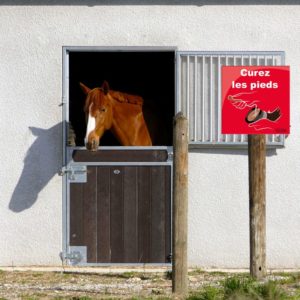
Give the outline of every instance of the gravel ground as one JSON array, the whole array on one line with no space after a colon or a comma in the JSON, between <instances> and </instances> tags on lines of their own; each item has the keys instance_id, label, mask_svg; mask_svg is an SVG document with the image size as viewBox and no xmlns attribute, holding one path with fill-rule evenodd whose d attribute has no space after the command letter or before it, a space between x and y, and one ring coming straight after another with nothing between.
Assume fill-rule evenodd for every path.
<instances>
[{"instance_id":1,"label":"gravel ground","mask_svg":"<svg viewBox=\"0 0 300 300\"><path fill-rule=\"evenodd\" d=\"M54 299L65 298L84 299L84 297L89 297L93 299L118 298L130 299L135 296L140 297L145 297L163 295L170 296L171 292L171 281L166 278L165 274L143 274L130 272L121 274L80 274L64 273L42 272L15 272L1 272L0 279L0 297L6 299Z\"/></svg>"},{"instance_id":2,"label":"gravel ground","mask_svg":"<svg viewBox=\"0 0 300 300\"><path fill-rule=\"evenodd\" d=\"M22 299L26 300L45 299L71 299L76 300L99 299L163 299L171 299L171 281L168 272L153 273L155 272L128 272L117 274L113 273L101 274L82 273L60 272L12 271L0 271L0 300L5 299ZM221 281L233 274L218 272L206 272L199 270L189 271L189 287L190 293L208 285L213 286L219 286ZM270 275L268 279L279 280L286 278L285 276L275 275Z\"/></svg>"},{"instance_id":3,"label":"gravel ground","mask_svg":"<svg viewBox=\"0 0 300 300\"><path fill-rule=\"evenodd\" d=\"M147 298L167 298L171 297L171 280L166 272L155 273L141 272L128 272L117 274L113 273L109 274L93 274L79 273L57 272L48 272L16 271L10 272L2 271L0 274L0 297L7 299L58 299L63 298L72 299L86 299L83 297L88 297L92 299L97 299L114 298L118 299ZM211 284L212 276L207 273L196 271L189 276L190 289L195 290L204 285ZM217 282L225 275L219 276L213 275L213 281Z\"/></svg>"}]
</instances>

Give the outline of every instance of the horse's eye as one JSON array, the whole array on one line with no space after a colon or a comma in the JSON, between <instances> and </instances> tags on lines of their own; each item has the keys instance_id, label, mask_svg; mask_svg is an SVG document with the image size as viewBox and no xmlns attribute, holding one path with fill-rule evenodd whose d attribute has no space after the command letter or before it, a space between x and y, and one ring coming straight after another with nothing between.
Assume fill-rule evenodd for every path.
<instances>
[{"instance_id":1,"label":"horse's eye","mask_svg":"<svg viewBox=\"0 0 300 300\"><path fill-rule=\"evenodd\" d=\"M102 108L101 107L100 112L106 112L106 108Z\"/></svg>"}]
</instances>

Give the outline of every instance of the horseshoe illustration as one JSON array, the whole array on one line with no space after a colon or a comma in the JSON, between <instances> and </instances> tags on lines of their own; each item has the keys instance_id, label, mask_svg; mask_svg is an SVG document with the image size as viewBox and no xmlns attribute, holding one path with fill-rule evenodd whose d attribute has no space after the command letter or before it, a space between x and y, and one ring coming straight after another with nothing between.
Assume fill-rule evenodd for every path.
<instances>
[{"instance_id":1,"label":"horseshoe illustration","mask_svg":"<svg viewBox=\"0 0 300 300\"><path fill-rule=\"evenodd\" d=\"M266 112L256 107L253 107L247 114L245 120L248 124L251 124L263 119L266 119L272 122L274 122L278 120L281 116L281 112L279 108L277 108L271 112Z\"/></svg>"}]
</instances>

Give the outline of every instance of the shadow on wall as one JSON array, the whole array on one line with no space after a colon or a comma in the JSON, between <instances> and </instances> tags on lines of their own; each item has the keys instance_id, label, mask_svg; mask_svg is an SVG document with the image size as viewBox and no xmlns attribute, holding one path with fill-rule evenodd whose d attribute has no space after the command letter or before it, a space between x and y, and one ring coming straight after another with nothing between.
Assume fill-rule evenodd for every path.
<instances>
[{"instance_id":1,"label":"shadow on wall","mask_svg":"<svg viewBox=\"0 0 300 300\"><path fill-rule=\"evenodd\" d=\"M29 127L29 129L36 138L34 142L28 150L24 162L24 168L12 195L8 208L14 212L21 212L31 207L37 200L39 194L48 183L52 179L54 175L58 173L62 165L62 147L61 143L62 139L62 122L48 129L45 129L33 127Z\"/></svg>"}]
</instances>

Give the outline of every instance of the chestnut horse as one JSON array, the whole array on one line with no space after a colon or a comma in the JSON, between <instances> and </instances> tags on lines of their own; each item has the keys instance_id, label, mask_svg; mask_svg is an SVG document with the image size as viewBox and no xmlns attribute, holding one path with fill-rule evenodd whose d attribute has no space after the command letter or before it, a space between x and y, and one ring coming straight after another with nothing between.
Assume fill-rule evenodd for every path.
<instances>
[{"instance_id":1,"label":"chestnut horse","mask_svg":"<svg viewBox=\"0 0 300 300\"><path fill-rule=\"evenodd\" d=\"M105 81L101 87L91 89L81 83L80 84L81 88L86 95L84 110L86 114L87 123L87 127L85 139L85 145L88 150L96 151L100 143L100 140L106 130L110 130L122 146L151 146L152 143L147 126L145 122L142 109L143 101L141 97L110 90L107 82Z\"/></svg>"}]
</instances>

